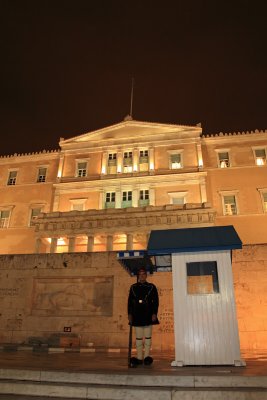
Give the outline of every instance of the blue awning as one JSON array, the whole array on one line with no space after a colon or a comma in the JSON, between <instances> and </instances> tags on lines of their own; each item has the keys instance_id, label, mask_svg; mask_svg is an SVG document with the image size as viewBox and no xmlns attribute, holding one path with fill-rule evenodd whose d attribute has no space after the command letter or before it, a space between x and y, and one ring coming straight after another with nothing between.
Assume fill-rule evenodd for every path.
<instances>
[{"instance_id":1,"label":"blue awning","mask_svg":"<svg viewBox=\"0 0 267 400\"><path fill-rule=\"evenodd\" d=\"M156 230L151 232L147 250L131 251L121 251L117 253L117 259L123 266L128 273L132 276L136 275L139 267L145 267L148 273L152 273L156 271L171 271L172 266L171 254L185 252L197 252L223 250L242 249L242 243L238 235L233 226L218 226L216 227L190 228L180 229Z\"/></svg>"},{"instance_id":2,"label":"blue awning","mask_svg":"<svg viewBox=\"0 0 267 400\"><path fill-rule=\"evenodd\" d=\"M195 252L210 251L223 250L242 249L242 243L238 235L233 226L215 226L213 227L187 228L183 229L156 230L151 232L148 244L148 255L179 253L182 252Z\"/></svg>"}]
</instances>

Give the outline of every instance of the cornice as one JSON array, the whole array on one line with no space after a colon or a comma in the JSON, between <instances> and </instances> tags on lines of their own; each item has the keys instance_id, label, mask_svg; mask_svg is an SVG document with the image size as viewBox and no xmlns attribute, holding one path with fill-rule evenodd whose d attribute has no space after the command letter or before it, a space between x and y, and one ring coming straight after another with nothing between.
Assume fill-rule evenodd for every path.
<instances>
[{"instance_id":1,"label":"cornice","mask_svg":"<svg viewBox=\"0 0 267 400\"><path fill-rule=\"evenodd\" d=\"M203 170L206 171L224 171L224 173L230 173L231 170L257 169L258 171L262 169L266 169L267 167L267 165L263 165L259 166L255 164L251 165L247 165L235 166L231 166L226 168L214 167L205 167L204 165Z\"/></svg>"},{"instance_id":2,"label":"cornice","mask_svg":"<svg viewBox=\"0 0 267 400\"><path fill-rule=\"evenodd\" d=\"M255 131L245 131L239 132L241 131L235 132L231 132L225 133L221 132L212 134L202 134L201 137L202 140L206 140L210 141L214 140L227 139L235 137L241 138L240 137L244 138L245 137L249 137L250 140L252 135L254 140L255 136L259 137L267 134L267 130L260 130L256 129Z\"/></svg>"},{"instance_id":3,"label":"cornice","mask_svg":"<svg viewBox=\"0 0 267 400\"><path fill-rule=\"evenodd\" d=\"M120 143L111 143L103 145L99 145L99 143L96 143L96 146L88 146L88 144L84 143L86 145L84 147L80 146L78 148L72 147L74 148L66 148L62 149L61 154L83 154L86 152L90 153L94 153L108 151L113 150L111 149L118 150L125 150L130 148L132 149L142 147L152 148L156 149L158 147L166 147L175 145L178 146L194 144L200 143L200 137L193 137L189 138L182 138L168 139L157 141L158 140L150 141L152 140L147 141L143 141L137 140L125 142L125 140Z\"/></svg>"},{"instance_id":4,"label":"cornice","mask_svg":"<svg viewBox=\"0 0 267 400\"><path fill-rule=\"evenodd\" d=\"M59 158L60 152L60 150L44 150L39 152L25 153L20 153L22 154L15 153L12 155L8 155L0 156L0 164L7 164L19 162L27 162L39 160L55 158Z\"/></svg>"},{"instance_id":5,"label":"cornice","mask_svg":"<svg viewBox=\"0 0 267 400\"><path fill-rule=\"evenodd\" d=\"M119 178L100 180L78 182L74 182L56 183L52 186L59 192L76 192L77 190L85 192L90 192L94 190L102 190L108 187L121 187L139 185L157 185L157 187L161 187L166 186L173 185L175 179L175 184L179 183L179 185L194 184L199 183L207 176L207 172L202 171L200 172L196 172L180 174L154 175L150 175L138 177Z\"/></svg>"}]
</instances>

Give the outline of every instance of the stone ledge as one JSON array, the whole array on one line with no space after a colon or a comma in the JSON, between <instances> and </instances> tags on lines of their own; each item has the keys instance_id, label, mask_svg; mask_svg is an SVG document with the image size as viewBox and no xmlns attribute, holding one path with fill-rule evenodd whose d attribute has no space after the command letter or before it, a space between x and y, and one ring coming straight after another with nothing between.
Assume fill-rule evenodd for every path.
<instances>
[{"instance_id":1,"label":"stone ledge","mask_svg":"<svg viewBox=\"0 0 267 400\"><path fill-rule=\"evenodd\" d=\"M9 384L11 387L17 383L32 385L36 382L40 385L45 385L56 384L69 386L69 384L78 385L97 385L103 389L112 389L116 388L120 390L133 388L137 389L144 388L157 390L161 388L175 390L191 390L204 391L218 389L226 392L231 390L254 391L263 391L267 394L267 376L243 376L231 374L230 376L195 375L194 371L189 370L187 374L160 374L160 372L151 374L150 370L147 371L143 370L141 375L135 371L127 369L124 373L109 372L101 373L79 371L79 372L35 370L9 369L0 369L0 387L4 384Z\"/></svg>"},{"instance_id":2,"label":"stone ledge","mask_svg":"<svg viewBox=\"0 0 267 400\"><path fill-rule=\"evenodd\" d=\"M24 345L26 346L15 344L4 344L0 346L0 351L8 352L27 351L39 352L58 353L116 353L127 352L127 349L115 348L92 347L55 347L43 345L39 346L34 346ZM133 353L135 352L133 349Z\"/></svg>"}]
</instances>

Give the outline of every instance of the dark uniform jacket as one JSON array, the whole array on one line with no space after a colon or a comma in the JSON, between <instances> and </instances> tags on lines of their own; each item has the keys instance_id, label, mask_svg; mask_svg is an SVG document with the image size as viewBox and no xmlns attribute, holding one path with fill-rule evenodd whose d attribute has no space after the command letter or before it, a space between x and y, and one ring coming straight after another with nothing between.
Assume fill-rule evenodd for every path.
<instances>
[{"instance_id":1,"label":"dark uniform jacket","mask_svg":"<svg viewBox=\"0 0 267 400\"><path fill-rule=\"evenodd\" d=\"M146 326L159 323L158 319L157 321L152 321L152 315L155 314L157 315L159 302L157 289L155 285L151 283L147 282L143 283L137 282L130 287L129 295L128 300L128 314L132 315L132 326Z\"/></svg>"}]
</instances>

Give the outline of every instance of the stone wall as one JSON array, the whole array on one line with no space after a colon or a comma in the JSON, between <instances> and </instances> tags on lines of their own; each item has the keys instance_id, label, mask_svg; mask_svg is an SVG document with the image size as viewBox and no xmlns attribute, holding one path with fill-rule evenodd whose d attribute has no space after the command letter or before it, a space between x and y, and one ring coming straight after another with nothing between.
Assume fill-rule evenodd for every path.
<instances>
[{"instance_id":1,"label":"stone wall","mask_svg":"<svg viewBox=\"0 0 267 400\"><path fill-rule=\"evenodd\" d=\"M71 328L71 333L79 335L81 346L89 346L111 348L127 348L128 344L127 298L130 285L135 282L136 277L131 277L117 261L115 252L87 253L13 255L0 255L0 343L27 343L31 337L48 338L55 334L64 334L64 328ZM173 348L173 328L170 316L172 316L172 294L170 273L162 273L151 276L151 280L158 286L161 299L160 326L155 327L153 348L158 349Z\"/></svg>"},{"instance_id":2,"label":"stone wall","mask_svg":"<svg viewBox=\"0 0 267 400\"><path fill-rule=\"evenodd\" d=\"M64 328L71 328L71 333L79 336L81 346L89 346L111 348L127 348L128 344L127 299L129 287L134 281L117 261L115 252L81 253L14 255L0 255L0 343L27 343L30 337L50 338L52 334L64 334ZM252 245L233 252L233 272L241 346L241 350L267 350L267 245ZM162 324L154 327L153 342L153 350L174 350L173 326L172 281L171 272L159 272L149 277L149 280L157 285L160 297L160 309L159 318Z\"/></svg>"},{"instance_id":3,"label":"stone wall","mask_svg":"<svg viewBox=\"0 0 267 400\"><path fill-rule=\"evenodd\" d=\"M259 350L267 350L267 245L249 245L242 248L244 249L233 252L233 268L234 282L237 310L241 347L242 349Z\"/></svg>"}]
</instances>

